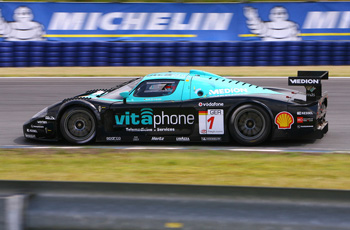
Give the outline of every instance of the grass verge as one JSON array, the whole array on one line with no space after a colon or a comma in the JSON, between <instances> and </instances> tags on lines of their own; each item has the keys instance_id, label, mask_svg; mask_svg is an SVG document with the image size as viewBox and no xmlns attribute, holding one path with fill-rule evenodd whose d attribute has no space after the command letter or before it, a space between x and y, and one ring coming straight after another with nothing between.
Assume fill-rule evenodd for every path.
<instances>
[{"instance_id":1,"label":"grass verge","mask_svg":"<svg viewBox=\"0 0 350 230\"><path fill-rule=\"evenodd\" d=\"M237 67L209 67L205 66L185 67L174 66L158 67L130 67L124 66L126 67L38 67L16 68L1 68L0 77L73 77L84 76L88 77L95 76L143 76L150 73L159 72L175 71L180 72L187 72L191 69L197 69L206 71L225 76L296 76L298 70L324 70L329 71L331 77L338 76L349 76L350 66L291 66L275 67L271 66L265 67L252 66L244 67L243 66Z\"/></svg>"},{"instance_id":2,"label":"grass verge","mask_svg":"<svg viewBox=\"0 0 350 230\"><path fill-rule=\"evenodd\" d=\"M313 154L291 153L256 153L220 151L188 150L184 151L166 150L155 150L135 151L96 149L58 150L59 149L43 150L30 149L23 150L1 149L0 154L0 180L37 180L60 181L93 181L116 182L155 183L192 184L250 186L288 187L343 189L350 189L348 181L350 177L350 155L342 154Z\"/></svg>"}]
</instances>

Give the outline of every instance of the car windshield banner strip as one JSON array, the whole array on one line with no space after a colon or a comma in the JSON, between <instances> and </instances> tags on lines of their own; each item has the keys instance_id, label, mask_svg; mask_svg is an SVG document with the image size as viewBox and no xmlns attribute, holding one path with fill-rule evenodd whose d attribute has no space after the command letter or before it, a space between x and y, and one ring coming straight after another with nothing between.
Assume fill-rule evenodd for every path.
<instances>
[{"instance_id":1,"label":"car windshield banner strip","mask_svg":"<svg viewBox=\"0 0 350 230\"><path fill-rule=\"evenodd\" d=\"M350 36L350 11L343 11L350 7L350 2L290 2L248 3L188 3L184 4L174 3L61 3L47 2L43 3L35 2L0 2L0 29L1 39L5 41L136 41L290 41L313 40L348 40Z\"/></svg>"}]
</instances>

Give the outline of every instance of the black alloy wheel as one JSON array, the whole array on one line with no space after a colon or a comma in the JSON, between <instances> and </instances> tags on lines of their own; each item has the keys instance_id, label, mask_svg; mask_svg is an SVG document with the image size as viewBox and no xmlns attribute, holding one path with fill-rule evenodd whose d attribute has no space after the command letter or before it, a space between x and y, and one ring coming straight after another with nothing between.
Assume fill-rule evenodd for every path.
<instances>
[{"instance_id":1,"label":"black alloy wheel","mask_svg":"<svg viewBox=\"0 0 350 230\"><path fill-rule=\"evenodd\" d=\"M60 121L60 129L63 137L68 141L75 144L85 144L91 142L95 138L96 134L96 123L95 118L91 111L85 108L81 107L73 108L67 110L63 115Z\"/></svg>"},{"instance_id":2,"label":"black alloy wheel","mask_svg":"<svg viewBox=\"0 0 350 230\"><path fill-rule=\"evenodd\" d=\"M269 137L271 130L271 120L268 114L264 109L259 106L251 104L248 104L241 106L234 111L231 117L230 122L230 126L229 128L232 138L239 143L245 145L256 145L261 143L265 141Z\"/></svg>"}]
</instances>

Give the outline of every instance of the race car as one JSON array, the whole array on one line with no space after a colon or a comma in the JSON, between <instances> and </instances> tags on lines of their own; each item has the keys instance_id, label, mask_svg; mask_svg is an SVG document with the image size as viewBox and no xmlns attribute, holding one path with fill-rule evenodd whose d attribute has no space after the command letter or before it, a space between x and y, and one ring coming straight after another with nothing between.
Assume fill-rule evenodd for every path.
<instances>
[{"instance_id":1,"label":"race car","mask_svg":"<svg viewBox=\"0 0 350 230\"><path fill-rule=\"evenodd\" d=\"M62 139L75 144L84 144L92 142L113 142L117 143L128 142L229 142L245 145L257 145L269 140L275 140L291 138L321 138L328 130L328 123L326 117L328 98L327 93L322 93L321 80L328 79L328 71L298 71L298 77L288 77L289 85L301 85L306 87L306 93L280 88L262 87L199 70L190 70L190 73L176 72L166 72L149 74L141 78L136 78L112 88L91 90L77 96L65 99L40 111L23 125L24 136L29 139L48 140L53 140L57 141Z\"/></svg>"}]
</instances>

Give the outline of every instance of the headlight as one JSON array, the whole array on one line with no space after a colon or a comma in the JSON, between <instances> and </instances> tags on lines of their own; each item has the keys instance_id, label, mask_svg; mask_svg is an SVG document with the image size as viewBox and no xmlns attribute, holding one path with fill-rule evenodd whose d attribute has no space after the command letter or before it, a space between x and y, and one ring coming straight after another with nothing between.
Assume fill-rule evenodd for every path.
<instances>
[{"instance_id":1,"label":"headlight","mask_svg":"<svg viewBox=\"0 0 350 230\"><path fill-rule=\"evenodd\" d=\"M48 107L45 108L34 115L32 118L36 118L43 117L47 114L48 110Z\"/></svg>"}]
</instances>

